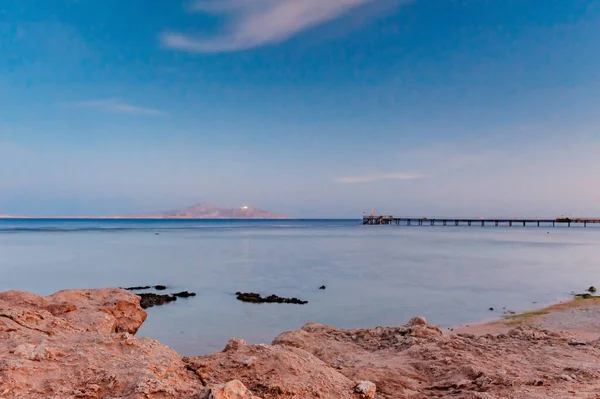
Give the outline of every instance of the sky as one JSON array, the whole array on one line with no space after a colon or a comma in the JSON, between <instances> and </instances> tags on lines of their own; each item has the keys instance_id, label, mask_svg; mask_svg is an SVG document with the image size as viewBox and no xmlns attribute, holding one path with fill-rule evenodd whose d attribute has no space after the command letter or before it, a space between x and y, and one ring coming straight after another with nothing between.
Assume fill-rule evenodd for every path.
<instances>
[{"instance_id":1,"label":"sky","mask_svg":"<svg viewBox=\"0 0 600 399\"><path fill-rule=\"evenodd\" d=\"M232 207L256 206L298 217L353 218L375 209L379 213L409 216L600 216L600 0L1 0L0 5L0 214L51 216L123 214L170 210L206 201Z\"/></svg>"}]
</instances>

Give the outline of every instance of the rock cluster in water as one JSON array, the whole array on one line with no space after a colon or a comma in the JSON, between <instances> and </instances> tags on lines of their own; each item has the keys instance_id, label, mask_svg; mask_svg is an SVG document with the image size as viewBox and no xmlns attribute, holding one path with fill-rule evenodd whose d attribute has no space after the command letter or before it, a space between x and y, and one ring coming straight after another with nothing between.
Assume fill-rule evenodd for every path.
<instances>
[{"instance_id":1,"label":"rock cluster in water","mask_svg":"<svg viewBox=\"0 0 600 399\"><path fill-rule=\"evenodd\" d=\"M187 298L196 296L196 293L191 293L187 291L183 291L183 292L171 294L163 294L145 293L137 294L141 299L140 304L143 309L147 309L156 306L164 305L164 304L175 301L179 298Z\"/></svg>"},{"instance_id":2,"label":"rock cluster in water","mask_svg":"<svg viewBox=\"0 0 600 399\"><path fill-rule=\"evenodd\" d=\"M151 286L147 285L149 286L137 286L125 288L125 290L132 291L146 290L149 289L154 288L154 289L159 291L166 290L167 288L167 286L163 285L159 285Z\"/></svg>"},{"instance_id":3,"label":"rock cluster in water","mask_svg":"<svg viewBox=\"0 0 600 399\"><path fill-rule=\"evenodd\" d=\"M308 301L304 301L297 298L286 298L280 297L276 295L271 295L267 297L263 297L257 293L245 293L237 292L236 295L237 299L244 302L253 303L263 303L296 304L303 305L308 303Z\"/></svg>"},{"instance_id":4,"label":"rock cluster in water","mask_svg":"<svg viewBox=\"0 0 600 399\"><path fill-rule=\"evenodd\" d=\"M164 305L165 304L176 301L179 298L188 298L196 296L196 293L185 291L177 293L169 294L141 293L135 294L141 298L140 305L143 309L147 309L156 306ZM169 288L165 285L157 285L153 286L137 286L126 288L124 290L131 291L136 291L147 290L153 288L158 291L163 291Z\"/></svg>"}]
</instances>

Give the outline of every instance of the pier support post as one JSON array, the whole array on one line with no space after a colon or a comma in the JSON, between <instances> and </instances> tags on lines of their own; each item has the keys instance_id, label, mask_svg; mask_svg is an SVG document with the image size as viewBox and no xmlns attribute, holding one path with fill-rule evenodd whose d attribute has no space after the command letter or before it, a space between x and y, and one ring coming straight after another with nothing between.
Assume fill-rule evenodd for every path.
<instances>
[{"instance_id":1,"label":"pier support post","mask_svg":"<svg viewBox=\"0 0 600 399\"><path fill-rule=\"evenodd\" d=\"M513 224L512 221L509 221L509 227L512 227Z\"/></svg>"},{"instance_id":2,"label":"pier support post","mask_svg":"<svg viewBox=\"0 0 600 399\"><path fill-rule=\"evenodd\" d=\"M495 221L495 226L498 227L499 225L499 221Z\"/></svg>"},{"instance_id":3,"label":"pier support post","mask_svg":"<svg viewBox=\"0 0 600 399\"><path fill-rule=\"evenodd\" d=\"M537 227L540 227L540 221L537 221Z\"/></svg>"},{"instance_id":4,"label":"pier support post","mask_svg":"<svg viewBox=\"0 0 600 399\"><path fill-rule=\"evenodd\" d=\"M482 220L481 225L483 227L485 227L485 221Z\"/></svg>"},{"instance_id":5,"label":"pier support post","mask_svg":"<svg viewBox=\"0 0 600 399\"><path fill-rule=\"evenodd\" d=\"M523 227L526 227L526 223L527 222L523 221Z\"/></svg>"},{"instance_id":6,"label":"pier support post","mask_svg":"<svg viewBox=\"0 0 600 399\"><path fill-rule=\"evenodd\" d=\"M459 222L457 219L455 222L455 226L459 226Z\"/></svg>"}]
</instances>

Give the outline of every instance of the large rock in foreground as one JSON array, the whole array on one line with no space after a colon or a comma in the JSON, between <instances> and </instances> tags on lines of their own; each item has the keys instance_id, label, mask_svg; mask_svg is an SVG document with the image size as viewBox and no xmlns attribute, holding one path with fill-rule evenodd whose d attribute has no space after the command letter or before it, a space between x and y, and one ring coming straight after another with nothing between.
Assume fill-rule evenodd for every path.
<instances>
[{"instance_id":1,"label":"large rock in foreground","mask_svg":"<svg viewBox=\"0 0 600 399\"><path fill-rule=\"evenodd\" d=\"M3 315L24 326L30 325L36 328L46 328L50 334L53 327L46 324L51 321L58 323L56 327L56 331L64 331L67 326L59 320L66 321L69 328L103 333L124 332L135 334L147 317L146 313L140 306L140 297L120 289L101 289L99 290L71 290L61 291L47 297L43 297L21 291L11 291L0 293L0 311ZM48 313L53 317L43 318Z\"/></svg>"},{"instance_id":2,"label":"large rock in foreground","mask_svg":"<svg viewBox=\"0 0 600 399\"><path fill-rule=\"evenodd\" d=\"M499 399L596 398L591 392L600 393L600 343L594 342L576 346L569 335L530 326L521 326L498 336L444 335L437 327L431 326L422 318L416 318L404 327L343 330L312 323L306 325L301 330L284 333L274 340L274 344L299 348L311 353L352 380L369 380L377 385L377 398L398 399L447 398L478 399Z\"/></svg>"},{"instance_id":3,"label":"large rock in foreground","mask_svg":"<svg viewBox=\"0 0 600 399\"><path fill-rule=\"evenodd\" d=\"M0 397L29 399L104 398L197 398L204 388L196 376L185 368L178 354L166 346L149 339L136 339L130 334L137 331L146 317L146 312L139 307L139 297L123 290L107 289L105 290L65 291L46 297L13 291L0 294Z\"/></svg>"},{"instance_id":4,"label":"large rock in foreground","mask_svg":"<svg viewBox=\"0 0 600 399\"><path fill-rule=\"evenodd\" d=\"M361 397L355 393L355 384L349 379L306 351L295 348L272 345L247 345L243 340L232 339L223 352L207 356L184 358L184 362L206 383L210 385L222 383L231 379L239 380L254 393L266 399L307 399L311 398L350 399L357 399Z\"/></svg>"},{"instance_id":5,"label":"large rock in foreground","mask_svg":"<svg viewBox=\"0 0 600 399\"><path fill-rule=\"evenodd\" d=\"M285 333L276 338L273 345L248 345L242 340L231 340L223 352L208 356L181 358L172 350L151 339L138 339L133 336L147 316L139 305L139 297L123 290L90 290L86 291L65 291L46 297L13 291L0 294L0 399L358 399L414 399L437 398L480 399L541 399L596 398L600 390L600 343L576 341L568 334L525 325L496 336L446 335L420 317L401 327L343 330L312 323L299 330Z\"/></svg>"}]
</instances>

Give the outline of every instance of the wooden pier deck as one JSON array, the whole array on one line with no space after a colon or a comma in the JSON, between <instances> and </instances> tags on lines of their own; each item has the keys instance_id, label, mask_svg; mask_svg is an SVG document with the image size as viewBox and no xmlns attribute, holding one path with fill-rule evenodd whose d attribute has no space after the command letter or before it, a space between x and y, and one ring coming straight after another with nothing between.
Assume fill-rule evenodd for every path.
<instances>
[{"instance_id":1,"label":"wooden pier deck","mask_svg":"<svg viewBox=\"0 0 600 399\"><path fill-rule=\"evenodd\" d=\"M445 218L405 217L383 216L363 216L363 225L388 225L411 226L479 226L483 227L488 226L506 226L510 227L517 226L524 226L551 227L564 226L568 227L575 226L581 226L586 227L590 224L600 224L600 218L567 218L545 219L518 219L482 218Z\"/></svg>"}]
</instances>

